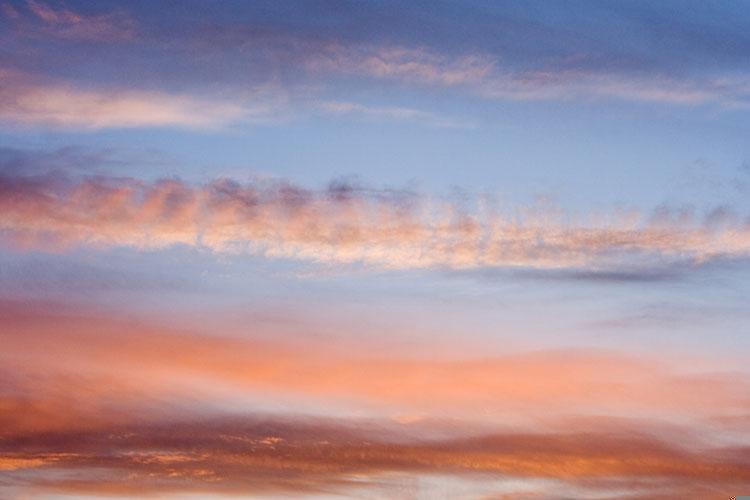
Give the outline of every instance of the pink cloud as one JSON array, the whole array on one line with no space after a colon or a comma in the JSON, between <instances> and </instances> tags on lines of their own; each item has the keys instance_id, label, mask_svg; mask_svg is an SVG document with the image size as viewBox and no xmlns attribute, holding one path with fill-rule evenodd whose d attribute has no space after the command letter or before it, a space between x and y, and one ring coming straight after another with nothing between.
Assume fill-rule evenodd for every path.
<instances>
[{"instance_id":1,"label":"pink cloud","mask_svg":"<svg viewBox=\"0 0 750 500\"><path fill-rule=\"evenodd\" d=\"M26 0L26 6L30 15L24 20L37 22L36 27L46 34L59 38L108 42L120 40L129 40L135 37L135 22L123 12L87 15L62 7L54 7L47 3L37 0ZM13 10L18 14L13 18L19 20L21 16L17 9Z\"/></svg>"},{"instance_id":2,"label":"pink cloud","mask_svg":"<svg viewBox=\"0 0 750 500\"><path fill-rule=\"evenodd\" d=\"M262 104L254 107L242 102L232 102L188 95L170 94L159 91L110 89L86 89L63 83L42 82L22 73L0 68L0 121L22 126L33 127L37 126L88 129L173 126L199 128L216 127L240 120L251 120L259 113L264 113Z\"/></svg>"},{"instance_id":3,"label":"pink cloud","mask_svg":"<svg viewBox=\"0 0 750 500\"><path fill-rule=\"evenodd\" d=\"M1 405L6 409L3 426L5 432L98 425L99 420L127 417L148 401L201 400L208 409L228 397L262 395L276 402L313 401L333 403L359 412L390 415L399 419L409 415L424 418L458 418L497 423L557 419L567 415L620 415L691 421L696 429L715 427L703 421L742 414L750 403L750 379L743 373L708 373L695 369L696 361L638 359L614 352L581 349L537 352L511 352L481 359L465 358L422 359L412 353L378 356L356 346L332 352L327 343L303 336L295 339L265 335L265 331L249 331L242 337L222 336L221 317L212 322L217 330L203 334L76 308L59 309L43 304L0 303L5 325L0 337L4 348L0 355L7 383Z\"/></svg>"},{"instance_id":4,"label":"pink cloud","mask_svg":"<svg viewBox=\"0 0 750 500\"><path fill-rule=\"evenodd\" d=\"M741 374L697 373L691 364L672 364L602 351L516 352L485 359L424 359L406 355L381 358L362 352L339 352L312 338L291 343L254 332L242 337L226 337L219 330L202 334L105 312L50 304L3 302L0 306L4 327L0 333L0 471L11 473L0 487L0 494L16 491L119 496L177 494L272 494L352 493L361 489L392 497L384 482L395 475L407 481L427 474L474 482L483 475L530 482L541 492L573 491L579 497L618 490L657 498L706 497L737 491L750 485L746 448L722 445L735 425L731 420L748 409L748 378ZM284 407L295 398L320 400L324 409L348 403L348 419L290 415L260 415L239 404L254 394Z\"/></svg>"},{"instance_id":5,"label":"pink cloud","mask_svg":"<svg viewBox=\"0 0 750 500\"><path fill-rule=\"evenodd\" d=\"M606 495L615 489L630 498L723 498L750 485L745 448L690 449L647 432L615 432L595 428L533 433L513 432L481 433L467 438L415 439L406 428L391 428L399 438L389 437L382 422L270 417L185 419L146 425L113 426L98 430L29 434L4 441L0 468L16 471L3 486L18 484L46 493L113 496L194 494L257 495L363 495L394 498L416 479L439 475L450 479L441 490L448 493L457 481L467 480L476 489L508 491L506 481L532 486L544 499L565 492L581 497ZM9 454L8 445L18 447Z\"/></svg>"},{"instance_id":6,"label":"pink cloud","mask_svg":"<svg viewBox=\"0 0 750 500\"><path fill-rule=\"evenodd\" d=\"M0 227L7 243L57 250L72 246L162 248L174 245L190 245L218 252L247 253L274 258L288 258L320 262L359 263L386 268L427 268L474 269L491 268L575 269L595 272L642 270L648 264L658 266L680 263L699 264L716 258L750 256L750 229L736 220L717 225L694 218L684 220L628 214L613 214L581 221L556 210L522 207L512 216L482 208L480 203L475 210L461 209L453 203L421 196L362 190L345 186L341 189L314 191L283 183L240 184L223 178L198 187L174 179L148 183L132 179L86 179L61 182L46 178L5 177L0 195Z\"/></svg>"}]
</instances>

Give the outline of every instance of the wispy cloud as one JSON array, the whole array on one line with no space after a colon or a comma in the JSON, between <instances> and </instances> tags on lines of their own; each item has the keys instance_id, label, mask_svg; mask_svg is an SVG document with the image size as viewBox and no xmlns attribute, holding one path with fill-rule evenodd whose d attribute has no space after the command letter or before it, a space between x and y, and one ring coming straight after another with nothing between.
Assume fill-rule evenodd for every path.
<instances>
[{"instance_id":1,"label":"wispy cloud","mask_svg":"<svg viewBox=\"0 0 750 500\"><path fill-rule=\"evenodd\" d=\"M98 14L86 14L69 9L63 6L47 3L40 0L27 0L24 4L13 5L9 2L2 3L2 11L9 20L24 34L42 34L61 39L106 42L129 40L136 36L136 26L135 21L122 11L118 11Z\"/></svg>"},{"instance_id":2,"label":"wispy cloud","mask_svg":"<svg viewBox=\"0 0 750 500\"><path fill-rule=\"evenodd\" d=\"M490 54L443 55L426 48L394 47L334 47L325 53L311 59L309 65L310 69L355 74L413 84L466 89L479 96L492 99L525 100L543 100L613 98L635 101L654 102L683 105L716 104L729 107L746 106L750 103L750 78L734 75L698 78L635 74L625 72L597 71L591 68L549 67L517 69L503 64L500 59Z\"/></svg>"},{"instance_id":3,"label":"wispy cloud","mask_svg":"<svg viewBox=\"0 0 750 500\"><path fill-rule=\"evenodd\" d=\"M390 475L392 488L399 488L399 480L429 474L442 474L454 480L488 478L498 474L507 479L539 482L539 493L545 497L573 490L572 498L605 495L615 489L630 498L641 494L650 498L719 498L747 488L750 483L746 448L688 448L649 433L577 428L566 432L481 434L474 437L425 440L403 435L393 440L384 435L377 422L367 422L245 416L241 419L221 417L167 421L149 425L123 425L94 430L25 435L4 439L0 447L3 456L0 466L14 472L5 483L7 489L17 483L56 493L123 496L184 493L263 494L354 494L367 492L390 497L398 490L388 492Z\"/></svg>"},{"instance_id":4,"label":"wispy cloud","mask_svg":"<svg viewBox=\"0 0 750 500\"><path fill-rule=\"evenodd\" d=\"M507 478L544 480L540 489L573 489L572 497L618 490L634 493L669 494L729 492L750 485L746 449L726 447L720 437L735 424L721 422L742 413L747 406L748 378L740 374L696 373L694 364L668 365L611 353L587 351L512 353L494 358L434 360L408 356L381 358L350 352L338 354L314 339L291 343L278 338L225 337L219 331L201 334L63 304L0 302L5 327L0 333L2 369L0 376L0 468L6 475L0 494L19 486L56 493L113 495L198 493L265 494L351 493L357 488L383 492L387 478L442 474L457 480L500 474ZM343 419L257 414L236 403L255 393L280 403L297 397L339 405L348 400L361 417ZM389 410L368 414L374 408Z\"/></svg>"},{"instance_id":5,"label":"wispy cloud","mask_svg":"<svg viewBox=\"0 0 750 500\"><path fill-rule=\"evenodd\" d=\"M7 243L58 250L77 245L159 248L180 244L205 248L218 252L249 253L270 257L342 263L361 263L389 268L427 268L466 269L494 268L571 269L586 272L646 272L660 266L695 265L726 257L739 258L750 255L750 230L740 217L725 217L717 221L710 211L704 218L689 211L660 208L652 212L602 214L581 219L549 207L519 207L509 215L485 207L479 200L467 209L462 204L406 192L373 190L336 182L325 190L309 190L284 182L239 183L223 178L197 187L175 179L150 183L128 178L69 178L58 175L30 177L11 173L0 178L0 225Z\"/></svg>"},{"instance_id":6,"label":"wispy cloud","mask_svg":"<svg viewBox=\"0 0 750 500\"><path fill-rule=\"evenodd\" d=\"M217 98L202 94L198 95L173 93L155 90L85 87L64 82L50 82L19 71L0 68L0 121L13 126L83 129L163 127L214 128L237 124L274 123L286 116L298 114L313 114L331 117L357 117L368 120L409 122L430 127L447 128L472 128L472 123L433 112L406 107L369 105L344 101L320 101L307 91L296 91L272 85L266 85L234 93L233 97ZM290 96L296 92L293 107Z\"/></svg>"},{"instance_id":7,"label":"wispy cloud","mask_svg":"<svg viewBox=\"0 0 750 500\"><path fill-rule=\"evenodd\" d=\"M410 121L431 126L443 128L469 128L473 126L470 122L462 121L431 112L406 107L388 106L371 106L352 102L330 101L323 101L316 105L317 109L323 113L332 115L359 116L372 119L385 120Z\"/></svg>"},{"instance_id":8,"label":"wispy cloud","mask_svg":"<svg viewBox=\"0 0 750 500\"><path fill-rule=\"evenodd\" d=\"M324 75L324 86L335 89L339 97L344 86L362 84L348 80L343 86L335 76L348 75L409 85L451 88L489 99L520 100L576 100L611 99L690 106L712 104L728 108L747 107L750 100L750 77L741 57L747 44L743 29L721 30L726 27L679 13L672 6L627 9L598 6L597 11L607 13L592 26L562 9L550 7L550 26L512 12L494 12L481 23L477 19L486 9L466 9L464 22L472 22L481 33L468 37L473 42L450 44L457 36L446 25L402 12L404 22L424 27L435 36L414 37L413 29L396 37L374 32L367 16L379 19L385 6L363 8L363 18L345 23L324 10L311 17L301 9L267 9L257 16L253 5L235 9L238 19L207 15L202 21L188 23L166 7L156 30L151 13L137 5L131 6L133 17L121 11L87 14L41 0L29 0L24 3L0 3L4 16L19 34L41 35L68 40L132 42L137 39L151 46L149 53L140 55L149 68L160 68L158 81L189 82L194 86L221 81L236 83L280 78L320 87L317 76ZM614 43L608 31L620 20L627 35ZM179 61L175 66L196 68L193 72L175 71L159 60ZM383 118L392 105L372 105ZM38 56L58 59L54 49ZM662 24L661 17L672 19L668 27ZM159 34L169 28L169 41ZM635 38L647 49L631 44ZM108 66L106 61L97 61L97 67ZM502 26L503 35L497 34L497 26ZM108 67L113 74L122 68ZM327 20L315 23L310 17ZM117 51L108 55L117 60ZM435 6L437 12L447 7Z\"/></svg>"},{"instance_id":9,"label":"wispy cloud","mask_svg":"<svg viewBox=\"0 0 750 500\"><path fill-rule=\"evenodd\" d=\"M159 91L114 89L87 89L63 83L37 81L33 77L16 71L0 68L0 121L13 125L87 129L173 126L199 128L211 128L240 121L247 122L270 117L274 105L260 96L255 99L221 100L184 94L172 94Z\"/></svg>"},{"instance_id":10,"label":"wispy cloud","mask_svg":"<svg viewBox=\"0 0 750 500\"><path fill-rule=\"evenodd\" d=\"M222 318L218 314L211 323L217 331L202 333L170 328L159 322L135 321L110 312L43 303L2 302L0 306L5 328L0 334L2 371L3 430L8 433L25 433L28 429L51 430L83 425L91 427L139 414L137 405L192 400L196 413L237 398L273 394L273 402L316 402L376 415L421 415L425 417L454 418L500 423L552 417L610 414L684 420L687 414L697 430L701 419L742 413L749 403L750 378L741 372L717 372L710 360L667 360L640 359L617 352L580 349L502 353L491 357L424 359L411 353L373 355L364 341L341 351L332 351L324 340L306 337L270 336L258 326L238 337L223 335Z\"/></svg>"}]
</instances>

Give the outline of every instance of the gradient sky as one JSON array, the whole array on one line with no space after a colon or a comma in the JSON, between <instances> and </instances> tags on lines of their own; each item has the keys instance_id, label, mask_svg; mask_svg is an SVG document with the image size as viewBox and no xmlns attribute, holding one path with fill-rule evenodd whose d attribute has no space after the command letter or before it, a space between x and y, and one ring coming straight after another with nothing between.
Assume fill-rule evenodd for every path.
<instances>
[{"instance_id":1,"label":"gradient sky","mask_svg":"<svg viewBox=\"0 0 750 500\"><path fill-rule=\"evenodd\" d=\"M306 498L485 499L721 499L750 493L750 102L750 4L730 1L291 2L0 0L0 498L33 500Z\"/></svg>"}]
</instances>

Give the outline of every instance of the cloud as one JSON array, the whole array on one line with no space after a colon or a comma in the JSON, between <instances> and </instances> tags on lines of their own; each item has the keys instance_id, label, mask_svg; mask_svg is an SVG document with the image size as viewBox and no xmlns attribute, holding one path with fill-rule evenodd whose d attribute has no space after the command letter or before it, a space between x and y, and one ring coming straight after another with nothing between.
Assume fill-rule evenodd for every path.
<instances>
[{"instance_id":1,"label":"cloud","mask_svg":"<svg viewBox=\"0 0 750 500\"><path fill-rule=\"evenodd\" d=\"M15 126L84 129L159 127L213 128L240 123L275 122L294 112L287 93L294 91L279 88L274 84L236 92L234 99L219 99L186 94L167 93L162 91L114 88L87 88L65 83L44 81L22 72L0 67L0 121ZM353 116L373 120L405 121L438 128L471 128L474 124L435 113L406 107L390 106L371 106L353 102L317 101L306 91L296 90L297 112L333 117Z\"/></svg>"},{"instance_id":2,"label":"cloud","mask_svg":"<svg viewBox=\"0 0 750 500\"><path fill-rule=\"evenodd\" d=\"M411 121L441 128L471 128L473 124L449 118L430 112L409 108L393 106L370 106L358 103L348 102L324 101L317 104L317 108L323 113L333 115L346 115L361 116L366 118L379 119L387 119L401 121Z\"/></svg>"},{"instance_id":3,"label":"cloud","mask_svg":"<svg viewBox=\"0 0 750 500\"><path fill-rule=\"evenodd\" d=\"M38 0L0 4L7 20L17 27L17 41L23 42L30 35L47 35L57 39L126 42L118 44L98 43L101 57L72 57L81 75L94 69L132 82L134 73L156 85L170 84L215 89L218 81L234 90L250 81L298 82L300 87L329 87L339 97L352 85L361 85L365 79L424 87L449 88L485 98L522 101L619 99L629 101L689 106L716 105L726 108L746 108L750 100L750 81L743 56L747 46L746 29L732 22L713 23L705 19L729 19L733 9L708 7L686 13L669 6L625 8L599 5L586 20L556 6L545 6L543 24L523 13L525 9L464 8L460 13L452 6L436 6L431 20L396 6L342 7L341 13L319 8L313 17L303 8L279 9L243 5L226 9L228 17L210 9L200 9L199 19L187 20L181 13L165 7L157 16L145 6L129 5L134 18L119 10L108 13L86 14ZM49 69L59 62L59 53L51 48L36 53ZM394 115L393 105L371 105L372 113ZM389 24L389 30L376 30L396 10L400 21ZM126 45L136 57L122 57L120 50ZM472 26L472 30L455 30L455 23ZM339 75L361 77L336 81ZM323 75L323 86L315 77Z\"/></svg>"},{"instance_id":4,"label":"cloud","mask_svg":"<svg viewBox=\"0 0 750 500\"><path fill-rule=\"evenodd\" d=\"M84 14L61 6L55 7L47 3L37 0L26 0L24 7L15 7L10 3L6 2L2 4L2 9L6 17L11 20L21 33L26 35L35 34L42 34L61 39L104 42L125 41L133 39L136 35L136 26L135 21L123 12L119 11L100 14Z\"/></svg>"},{"instance_id":5,"label":"cloud","mask_svg":"<svg viewBox=\"0 0 750 500\"><path fill-rule=\"evenodd\" d=\"M212 331L200 333L159 323L124 318L113 313L47 303L4 302L0 305L3 317L0 400L3 409L2 432L12 433L98 426L113 420L148 419L151 411L178 411L180 401L191 403L180 412L202 412L234 400L259 397L261 401L280 403L306 402L302 407L335 406L366 414L401 416L406 415L515 423L567 415L635 415L693 421L739 414L747 409L750 381L744 373L700 371L696 359L689 363L637 359L617 352L580 349L508 353L485 358L423 359L412 353L372 354L365 340L333 352L326 341L304 335L275 334L267 328L251 327L238 336L225 335L220 313L211 319Z\"/></svg>"},{"instance_id":6,"label":"cloud","mask_svg":"<svg viewBox=\"0 0 750 500\"><path fill-rule=\"evenodd\" d=\"M698 373L693 362L672 366L609 352L578 350L515 353L484 359L426 359L403 353L385 358L375 356L365 347L341 353L315 337L303 336L293 342L252 329L240 337L223 336L220 316L211 322L216 330L202 334L130 317L64 304L2 301L0 307L4 327L0 333L0 469L4 475L0 496L14 489L36 493L121 496L179 494L347 494L362 491L389 498L413 477L441 476L474 484L480 478L499 481L497 488L511 480L536 486L548 495L566 491L572 499L619 490L631 494L711 496L740 490L750 485L747 449L723 445L748 407L748 378L741 374ZM326 408L345 405L345 419L279 414L278 408ZM255 395L278 410L268 414L258 403L245 403Z\"/></svg>"},{"instance_id":7,"label":"cloud","mask_svg":"<svg viewBox=\"0 0 750 500\"><path fill-rule=\"evenodd\" d=\"M573 489L579 498L616 491L628 495L677 496L688 491L718 498L749 487L747 450L740 448L690 449L643 432L616 432L597 429L573 429L563 432L481 434L477 436L427 440L404 436L389 440L388 427L378 423L249 415L241 418L214 417L171 421L145 425L120 425L98 430L29 434L5 439L0 445L3 468L15 472L4 483L52 493L129 495L185 493L262 494L355 494L368 490L381 493L400 478L442 474L456 480L498 479L535 482L544 479L542 492L549 495Z\"/></svg>"},{"instance_id":8,"label":"cloud","mask_svg":"<svg viewBox=\"0 0 750 500\"><path fill-rule=\"evenodd\" d=\"M572 269L539 269L529 268L514 270L509 270L501 268L482 268L458 270L449 270L446 274L450 276L466 277L473 278L486 282L497 282L504 281L510 278L526 280L577 282L596 284L631 284L640 285L646 283L661 283L678 281L684 278L684 274L692 268L689 263L682 266L677 265L673 266L663 265L652 268L645 267L638 269L618 269L614 267L602 270Z\"/></svg>"},{"instance_id":9,"label":"cloud","mask_svg":"<svg viewBox=\"0 0 750 500\"><path fill-rule=\"evenodd\" d=\"M681 105L718 104L727 107L746 107L750 102L750 79L742 76L718 76L702 78L680 78L664 75L641 75L624 72L601 71L595 68L560 67L514 68L502 64L499 58L489 54L443 55L426 48L398 47L334 47L308 62L310 69L362 75L409 84L462 88L484 98L527 101L534 100L555 100L607 98Z\"/></svg>"},{"instance_id":10,"label":"cloud","mask_svg":"<svg viewBox=\"0 0 750 500\"><path fill-rule=\"evenodd\" d=\"M70 178L58 175L27 176L9 174L0 178L0 227L5 243L57 251L74 246L111 247L118 245L150 250L184 244L217 252L246 253L273 258L284 258L329 263L359 263L385 268L437 268L459 270L498 268L552 270L575 270L583 276L637 276L677 265L694 266L718 259L747 257L750 253L750 228L737 217L715 225L713 216L702 219L690 211L661 208L651 213L591 216L581 220L550 207L519 207L509 215L488 209L478 200L462 204L405 192L369 189L340 183L323 190L309 190L284 182L256 182L245 184L222 178L197 187L172 178L151 183L129 178L88 177Z\"/></svg>"},{"instance_id":11,"label":"cloud","mask_svg":"<svg viewBox=\"0 0 750 500\"><path fill-rule=\"evenodd\" d=\"M85 89L62 83L39 82L28 75L16 71L0 68L0 121L16 126L88 129L178 126L192 128L212 128L239 121L251 121L266 114L269 110L267 101L250 104L243 100L236 102L146 90L103 89Z\"/></svg>"}]
</instances>

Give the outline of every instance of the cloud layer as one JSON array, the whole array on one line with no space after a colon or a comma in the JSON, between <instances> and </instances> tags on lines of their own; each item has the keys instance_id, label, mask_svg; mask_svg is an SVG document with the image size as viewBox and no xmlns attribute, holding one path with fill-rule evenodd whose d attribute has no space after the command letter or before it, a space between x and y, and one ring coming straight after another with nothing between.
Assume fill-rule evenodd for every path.
<instances>
[{"instance_id":1,"label":"cloud layer","mask_svg":"<svg viewBox=\"0 0 750 500\"><path fill-rule=\"evenodd\" d=\"M580 220L551 207L521 207L507 215L478 199L467 205L400 191L366 189L343 183L333 183L328 189L317 191L275 181L242 184L223 178L198 187L174 179L150 183L128 178L68 178L60 175L28 176L9 174L0 178L0 229L6 242L29 247L57 250L80 245L99 247L126 246L153 250L179 244L199 247L218 252L244 252L262 256L336 263L361 263L388 268L432 268L465 269L490 268L574 269L599 272L648 271L649 266L682 264L694 265L720 258L745 258L750 252L750 231L743 219L725 208L699 217L689 211L661 209L648 213L611 213Z\"/></svg>"},{"instance_id":2,"label":"cloud layer","mask_svg":"<svg viewBox=\"0 0 750 500\"><path fill-rule=\"evenodd\" d=\"M214 127L251 120L261 114L265 121L290 112L288 103L275 98L259 103L253 94L258 87L275 88L281 94L292 95L303 115L355 116L417 122L440 127L465 127L476 120L444 116L444 110L430 108L431 102L405 106L403 98L358 102L374 86L388 85L395 97L403 87L430 88L452 92L447 98L469 96L480 99L514 101L597 101L615 100L685 106L714 106L726 109L746 108L750 102L750 71L736 59L733 49L741 53L747 41L736 33L716 34L700 20L674 19L674 31L665 30L649 16L613 10L609 15L621 20L650 51L626 44L612 46L606 25L594 32L577 18L564 25L541 26L511 11L484 13L515 37L485 34L469 43L446 44L455 34L439 23L433 28L438 36L414 39L403 26L394 26L393 37L374 32L366 20L383 16L377 7L362 8L364 17L337 30L328 28L343 22L324 9L317 13L326 22L314 23L301 9L255 12L255 6L236 7L237 21L204 11L205 19L189 21L166 8L159 16L135 4L130 11L93 9L89 6L67 7L35 0L0 3L0 14L12 29L1 39L19 54L34 54L32 58L6 56L1 63L8 68L25 68L33 78L0 68L0 120L12 125L79 128L178 126L183 127ZM699 63L675 69L671 43L693 52ZM705 30L707 40L684 36L697 24ZM482 12L468 10L465 14L480 28L489 28L475 17ZM407 14L403 23L425 23ZM556 12L562 21L569 13ZM712 64L725 59L732 64Z\"/></svg>"},{"instance_id":3,"label":"cloud layer","mask_svg":"<svg viewBox=\"0 0 750 500\"><path fill-rule=\"evenodd\" d=\"M61 39L82 41L105 42L128 41L135 37L135 21L127 15L121 11L96 14L85 14L57 5L35 0L28 0L15 5L7 1L0 5L0 10L12 25L20 32L28 36L50 36Z\"/></svg>"},{"instance_id":4,"label":"cloud layer","mask_svg":"<svg viewBox=\"0 0 750 500\"><path fill-rule=\"evenodd\" d=\"M263 494L359 494L363 491L398 498L399 481L425 474L470 480L495 479L496 489L503 491L503 480L529 485L507 493L511 496L530 492L544 499L571 490L571 497L601 495L614 490L622 492L623 498L722 498L749 486L747 449L737 448L690 450L647 434L593 430L534 434L504 433L438 440L386 439L376 423L321 421L295 418L216 418L148 425L111 427L100 431L27 435L4 440L0 447L0 467L10 472L10 484L23 484L28 491L109 495L184 493ZM443 491L451 491L448 482Z\"/></svg>"},{"instance_id":5,"label":"cloud layer","mask_svg":"<svg viewBox=\"0 0 750 500\"><path fill-rule=\"evenodd\" d=\"M407 485L422 476L444 481L443 492L462 481L490 492L578 498L620 491L625 498L719 498L750 486L747 447L725 444L747 429L747 378L740 374L722 376L608 353L585 351L514 353L490 359L432 360L405 354L378 359L362 351L338 353L312 338L290 342L250 330L240 338L221 335L218 317L215 331L205 334L173 329L159 324L60 304L0 302L3 319L0 388L0 470L4 476L0 494L62 494L126 496L179 494L290 495L321 494L367 495L410 498ZM261 400L308 410L282 415L259 410L254 394ZM315 417L343 404L346 417Z\"/></svg>"},{"instance_id":6,"label":"cloud layer","mask_svg":"<svg viewBox=\"0 0 750 500\"><path fill-rule=\"evenodd\" d=\"M750 192L746 164L746 109L750 103L750 17L747 5L728 2L447 2L349 1L275 2L0 0L0 143L0 199L0 499L331 497L415 499L724 499L750 489L750 372L746 365L750 210L743 196ZM438 194L328 178L349 172L377 183L408 184L413 174L438 191L453 182L473 190ZM544 196L528 204L517 200L534 189L560 194L562 207ZM634 208L605 207L626 198ZM507 199L482 191L496 185Z\"/></svg>"},{"instance_id":7,"label":"cloud layer","mask_svg":"<svg viewBox=\"0 0 750 500\"><path fill-rule=\"evenodd\" d=\"M584 100L608 98L679 105L719 104L728 107L746 107L750 102L750 80L743 76L731 75L689 79L666 75L650 75L608 72L597 69L564 65L560 67L516 68L501 64L500 59L490 54L442 55L422 48L396 47L365 47L353 48L335 47L309 62L311 69L357 74L404 83L429 86L463 88L483 98L527 101L536 100Z\"/></svg>"},{"instance_id":8,"label":"cloud layer","mask_svg":"<svg viewBox=\"0 0 750 500\"><path fill-rule=\"evenodd\" d=\"M174 95L158 91L85 89L65 84L38 82L28 75L0 67L0 121L22 126L43 126L80 129L155 127L171 126L201 128L214 127L252 116L251 110L241 104L184 95Z\"/></svg>"},{"instance_id":9,"label":"cloud layer","mask_svg":"<svg viewBox=\"0 0 750 500\"><path fill-rule=\"evenodd\" d=\"M1 306L5 327L0 337L3 343L4 431L49 430L81 425L95 427L123 413L112 409L150 400L195 399L210 407L226 397L273 395L273 401L332 403L391 416L434 416L518 423L530 418L607 414L632 415L665 419L689 417L697 425L706 425L706 419L742 414L750 403L747 375L698 367L700 360L671 362L642 359L611 351L576 349L528 352L510 352L486 358L422 358L415 352L370 355L366 340L355 341L351 347L333 350L327 342L306 336L276 336L250 325L240 336L222 334L222 320L216 313L210 322L216 329L202 334L119 317L110 313L58 307L53 304L4 302Z\"/></svg>"}]
</instances>

